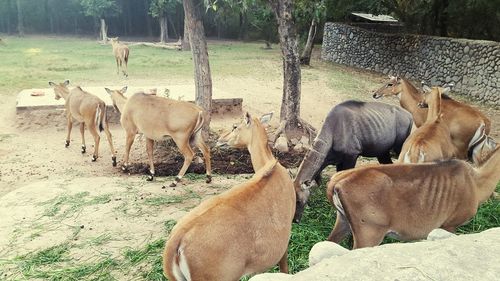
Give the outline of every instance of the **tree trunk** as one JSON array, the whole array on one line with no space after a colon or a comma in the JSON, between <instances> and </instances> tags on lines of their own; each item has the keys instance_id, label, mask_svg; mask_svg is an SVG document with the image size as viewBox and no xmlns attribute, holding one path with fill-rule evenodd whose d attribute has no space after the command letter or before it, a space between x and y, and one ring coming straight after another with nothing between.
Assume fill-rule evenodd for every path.
<instances>
[{"instance_id":1,"label":"tree trunk","mask_svg":"<svg viewBox=\"0 0 500 281\"><path fill-rule=\"evenodd\" d=\"M278 29L283 60L283 71L284 77L282 101L280 115L280 120L284 125L285 133L289 139L295 137L304 133L303 127L299 118L300 114L301 78L300 61L298 51L298 43L292 17L293 7L293 0L269 0L278 23Z\"/></svg>"},{"instance_id":2,"label":"tree trunk","mask_svg":"<svg viewBox=\"0 0 500 281\"><path fill-rule=\"evenodd\" d=\"M176 26L172 20L172 17L168 17L168 22L170 22L171 30L172 30L174 34L173 33L173 38L178 38L179 36L179 34L178 34Z\"/></svg>"},{"instance_id":3,"label":"tree trunk","mask_svg":"<svg viewBox=\"0 0 500 281\"><path fill-rule=\"evenodd\" d=\"M300 58L300 60L301 64L306 65L310 65L310 61L314 44L314 40L316 33L316 29L317 25L316 23L316 19L313 17L309 31L307 41L304 49Z\"/></svg>"},{"instance_id":4,"label":"tree trunk","mask_svg":"<svg viewBox=\"0 0 500 281\"><path fill-rule=\"evenodd\" d=\"M205 123L202 129L205 137L208 137L209 127L211 118L212 98L212 84L208 53L202 17L203 0L184 0L183 3L187 22L188 36L184 36L189 38L190 46L192 51L194 68L196 93L196 104L202 107L205 111Z\"/></svg>"},{"instance_id":5,"label":"tree trunk","mask_svg":"<svg viewBox=\"0 0 500 281\"><path fill-rule=\"evenodd\" d=\"M104 18L101 18L100 21L100 40L104 43L106 43L108 39L107 34L107 28L106 23Z\"/></svg>"},{"instance_id":6,"label":"tree trunk","mask_svg":"<svg viewBox=\"0 0 500 281\"><path fill-rule=\"evenodd\" d=\"M19 36L24 36L24 29L23 18L23 14L21 0L17 0L16 2L17 6L17 11L18 29L17 27Z\"/></svg>"},{"instance_id":7,"label":"tree trunk","mask_svg":"<svg viewBox=\"0 0 500 281\"><path fill-rule=\"evenodd\" d=\"M183 51L187 51L191 50L190 43L188 25L188 21L186 15L184 18L184 29L182 41L181 48Z\"/></svg>"},{"instance_id":8,"label":"tree trunk","mask_svg":"<svg viewBox=\"0 0 500 281\"><path fill-rule=\"evenodd\" d=\"M147 3L144 4L145 10L146 28L147 33L148 37L152 37L153 35L153 31L152 27L151 18L149 14L149 10L148 5Z\"/></svg>"},{"instance_id":9,"label":"tree trunk","mask_svg":"<svg viewBox=\"0 0 500 281\"><path fill-rule=\"evenodd\" d=\"M160 25L160 42L163 43L167 43L168 39L168 26L167 21L168 23L168 18L166 14L162 14L159 19Z\"/></svg>"},{"instance_id":10,"label":"tree trunk","mask_svg":"<svg viewBox=\"0 0 500 281\"><path fill-rule=\"evenodd\" d=\"M239 16L239 26L238 39L240 40L244 40L246 36L246 19L245 21L246 14L242 11L240 11Z\"/></svg>"}]
</instances>

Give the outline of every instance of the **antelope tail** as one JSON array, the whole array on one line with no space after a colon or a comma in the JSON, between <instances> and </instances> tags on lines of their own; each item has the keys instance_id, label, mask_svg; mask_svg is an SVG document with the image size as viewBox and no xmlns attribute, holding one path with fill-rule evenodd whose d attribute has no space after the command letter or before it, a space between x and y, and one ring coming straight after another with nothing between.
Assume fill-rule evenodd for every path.
<instances>
[{"instance_id":1,"label":"antelope tail","mask_svg":"<svg viewBox=\"0 0 500 281\"><path fill-rule=\"evenodd\" d=\"M106 106L104 105L102 110L101 107L103 105L99 104L98 104L96 109L95 120L96 127L98 128L99 132L102 132L104 129L104 124L106 124Z\"/></svg>"},{"instance_id":2,"label":"antelope tail","mask_svg":"<svg viewBox=\"0 0 500 281\"><path fill-rule=\"evenodd\" d=\"M190 143L192 147L196 138L201 137L201 130L204 124L205 119L204 121L203 113L204 112L200 111L198 117L195 127L190 138Z\"/></svg>"},{"instance_id":3,"label":"antelope tail","mask_svg":"<svg viewBox=\"0 0 500 281\"><path fill-rule=\"evenodd\" d=\"M175 281L186 281L191 279L189 270L185 255L184 255L182 247L181 248L182 235L175 235L169 238L171 239L167 242L163 255L163 269L164 275L171 279L173 276Z\"/></svg>"}]
</instances>

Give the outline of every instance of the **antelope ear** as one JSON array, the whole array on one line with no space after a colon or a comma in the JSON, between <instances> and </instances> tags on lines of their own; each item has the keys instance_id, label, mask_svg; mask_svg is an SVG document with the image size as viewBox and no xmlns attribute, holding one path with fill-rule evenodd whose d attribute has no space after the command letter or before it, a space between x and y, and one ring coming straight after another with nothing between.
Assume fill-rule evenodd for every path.
<instances>
[{"instance_id":1,"label":"antelope ear","mask_svg":"<svg viewBox=\"0 0 500 281\"><path fill-rule=\"evenodd\" d=\"M249 113L250 112L246 112L244 116L244 120L246 125L249 126L251 123L251 117Z\"/></svg>"},{"instance_id":2,"label":"antelope ear","mask_svg":"<svg viewBox=\"0 0 500 281\"><path fill-rule=\"evenodd\" d=\"M421 82L421 86L424 87L424 86L428 86L428 85L423 79Z\"/></svg>"},{"instance_id":3,"label":"antelope ear","mask_svg":"<svg viewBox=\"0 0 500 281\"><path fill-rule=\"evenodd\" d=\"M122 88L120 92L123 93L125 93L127 91L128 87L129 86L126 86Z\"/></svg>"},{"instance_id":4,"label":"antelope ear","mask_svg":"<svg viewBox=\"0 0 500 281\"><path fill-rule=\"evenodd\" d=\"M431 92L432 90L429 86L425 85L423 85L423 91L427 93Z\"/></svg>"},{"instance_id":5,"label":"antelope ear","mask_svg":"<svg viewBox=\"0 0 500 281\"><path fill-rule=\"evenodd\" d=\"M271 119L273 115L273 112L272 112L264 114L260 118L260 122L263 124L268 124Z\"/></svg>"},{"instance_id":6,"label":"antelope ear","mask_svg":"<svg viewBox=\"0 0 500 281\"><path fill-rule=\"evenodd\" d=\"M106 92L111 95L113 92L111 89L107 88L105 88Z\"/></svg>"},{"instance_id":7,"label":"antelope ear","mask_svg":"<svg viewBox=\"0 0 500 281\"><path fill-rule=\"evenodd\" d=\"M68 86L69 84L69 80L65 80L67 81L64 81L64 86Z\"/></svg>"},{"instance_id":8,"label":"antelope ear","mask_svg":"<svg viewBox=\"0 0 500 281\"><path fill-rule=\"evenodd\" d=\"M48 83L50 86L54 87L57 85L53 82L49 81Z\"/></svg>"}]
</instances>

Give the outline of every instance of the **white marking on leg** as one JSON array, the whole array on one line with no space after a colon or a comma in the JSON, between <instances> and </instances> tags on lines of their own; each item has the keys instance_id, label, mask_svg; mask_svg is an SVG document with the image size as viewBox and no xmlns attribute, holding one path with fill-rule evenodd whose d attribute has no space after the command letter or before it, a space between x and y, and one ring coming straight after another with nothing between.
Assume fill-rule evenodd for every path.
<instances>
[{"instance_id":1,"label":"white marking on leg","mask_svg":"<svg viewBox=\"0 0 500 281\"><path fill-rule=\"evenodd\" d=\"M411 163L411 161L409 155L409 151L407 151L404 156L403 161L403 163Z\"/></svg>"},{"instance_id":2,"label":"white marking on leg","mask_svg":"<svg viewBox=\"0 0 500 281\"><path fill-rule=\"evenodd\" d=\"M338 194L336 190L335 189L334 194L332 200L334 205L339 212L345 217L345 212L341 202L338 196Z\"/></svg>"},{"instance_id":3,"label":"white marking on leg","mask_svg":"<svg viewBox=\"0 0 500 281\"><path fill-rule=\"evenodd\" d=\"M419 156L417 163L423 163L425 160L425 153L421 150L420 149Z\"/></svg>"}]
</instances>

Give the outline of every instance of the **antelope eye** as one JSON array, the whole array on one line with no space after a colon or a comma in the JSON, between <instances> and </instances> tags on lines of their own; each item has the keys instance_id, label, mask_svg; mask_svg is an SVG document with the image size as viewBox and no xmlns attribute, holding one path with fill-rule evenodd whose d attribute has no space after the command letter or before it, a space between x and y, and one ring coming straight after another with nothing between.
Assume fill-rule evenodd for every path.
<instances>
[{"instance_id":1,"label":"antelope eye","mask_svg":"<svg viewBox=\"0 0 500 281\"><path fill-rule=\"evenodd\" d=\"M237 125L233 125L233 132L236 128L237 130Z\"/></svg>"},{"instance_id":2,"label":"antelope eye","mask_svg":"<svg viewBox=\"0 0 500 281\"><path fill-rule=\"evenodd\" d=\"M388 85L387 83L387 87L392 87L393 85L393 83L389 83Z\"/></svg>"}]
</instances>

